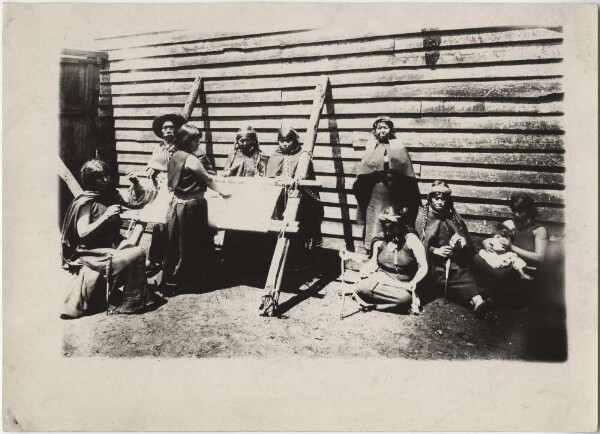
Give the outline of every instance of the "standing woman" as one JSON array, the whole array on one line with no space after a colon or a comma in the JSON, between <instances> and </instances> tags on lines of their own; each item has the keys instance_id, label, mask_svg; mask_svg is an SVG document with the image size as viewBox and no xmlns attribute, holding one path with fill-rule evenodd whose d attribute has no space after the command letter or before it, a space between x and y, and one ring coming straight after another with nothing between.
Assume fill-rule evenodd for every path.
<instances>
[{"instance_id":1,"label":"standing woman","mask_svg":"<svg viewBox=\"0 0 600 434\"><path fill-rule=\"evenodd\" d=\"M357 219L360 223L364 223L364 246L370 246L374 236L382 231L378 217L383 210L389 206L397 206L404 205L408 206L407 224L413 224L418 210L421 204L420 193L410 157L406 149L395 137L393 121L388 116L379 116L373 124L374 142L367 150L357 168L357 177L352 189L358 202Z\"/></svg>"},{"instance_id":2,"label":"standing woman","mask_svg":"<svg viewBox=\"0 0 600 434\"><path fill-rule=\"evenodd\" d=\"M427 202L419 211L416 221L416 229L424 245L428 255L429 275L427 282L428 289L432 290L435 296L442 296L463 306L474 310L477 316L482 317L492 310L493 302L489 298L484 300L477 281L472 271L472 262L475 250L468 233L465 223L455 210L451 196L452 192L447 183L437 179L432 185Z\"/></svg>"},{"instance_id":3,"label":"standing woman","mask_svg":"<svg viewBox=\"0 0 600 434\"><path fill-rule=\"evenodd\" d=\"M532 197L524 193L513 193L509 199L509 206L513 214L513 218L504 222L503 225L513 232L513 240L504 244L507 250L515 253L526 262L528 271L535 277L545 257L548 245L548 234L546 228L536 221L538 210ZM496 297L509 296L526 299L527 295L522 291L532 284L521 280L516 271L509 269L496 269L491 266L477 254L474 263L476 273L485 290ZM483 248L488 251L493 250L487 239L483 241Z\"/></svg>"},{"instance_id":4,"label":"standing woman","mask_svg":"<svg viewBox=\"0 0 600 434\"><path fill-rule=\"evenodd\" d=\"M307 188L302 190L298 216L299 230L295 237L295 241L290 248L291 263L296 262L298 268L306 268L308 257L308 253L317 247L321 246L322 241L321 228L320 228L324 213L323 206L318 192ZM301 159L309 159L308 171L305 179L314 180L315 176L310 154L302 149L297 132L292 128L282 128L278 134L279 147L269 158L265 175L270 178L281 177L289 180L298 179L299 175L295 172ZM285 190L277 202L274 217L281 220L287 203L287 195Z\"/></svg>"},{"instance_id":5,"label":"standing woman","mask_svg":"<svg viewBox=\"0 0 600 434\"><path fill-rule=\"evenodd\" d=\"M168 239L161 282L161 287L164 292L168 284L191 287L195 287L206 274L210 259L212 243L210 239L212 235L208 225L207 206L204 194L208 187L216 191L224 197L229 197L229 193L217 183L204 167L199 159L182 149L190 149L196 145L201 136L199 130L194 126L187 124L181 127L176 135L175 147L168 157L168 188L174 194L167 214L167 227Z\"/></svg>"},{"instance_id":6,"label":"standing woman","mask_svg":"<svg viewBox=\"0 0 600 434\"><path fill-rule=\"evenodd\" d=\"M396 209L390 205L379 217L384 229L382 233L374 237L371 248L372 254L370 260L360 271L360 276L363 280L357 283L353 298L363 308L367 308L372 304L387 305L406 310L413 314L420 314L420 301L416 294L417 284L426 276L428 267L426 252L414 229L406 224L404 220L407 216L408 208Z\"/></svg>"},{"instance_id":7,"label":"standing woman","mask_svg":"<svg viewBox=\"0 0 600 434\"><path fill-rule=\"evenodd\" d=\"M233 176L244 177L256 177L265 176L268 157L260 150L258 138L256 132L252 127L249 126L238 130L235 141L234 148L227 160L222 176L227 177Z\"/></svg>"},{"instance_id":8,"label":"standing woman","mask_svg":"<svg viewBox=\"0 0 600 434\"><path fill-rule=\"evenodd\" d=\"M233 266L255 270L267 268L273 252L274 246L268 234L229 230L225 232L223 243L223 255L226 266ZM254 129L249 126L237 131L234 148L227 160L222 176L227 177L265 177L268 158L260 149L258 137ZM233 273L227 273L230 277Z\"/></svg>"}]
</instances>

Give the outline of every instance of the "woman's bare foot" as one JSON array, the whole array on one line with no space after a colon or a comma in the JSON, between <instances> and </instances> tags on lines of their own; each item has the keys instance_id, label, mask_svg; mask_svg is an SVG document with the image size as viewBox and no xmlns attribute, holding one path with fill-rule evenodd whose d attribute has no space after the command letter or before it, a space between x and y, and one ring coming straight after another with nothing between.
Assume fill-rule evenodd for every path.
<instances>
[{"instance_id":1,"label":"woman's bare foot","mask_svg":"<svg viewBox=\"0 0 600 434\"><path fill-rule=\"evenodd\" d=\"M358 305L360 310L364 311L368 311L373 309L377 306L376 305L367 303L362 299L361 299L356 292L353 292L351 297Z\"/></svg>"}]
</instances>

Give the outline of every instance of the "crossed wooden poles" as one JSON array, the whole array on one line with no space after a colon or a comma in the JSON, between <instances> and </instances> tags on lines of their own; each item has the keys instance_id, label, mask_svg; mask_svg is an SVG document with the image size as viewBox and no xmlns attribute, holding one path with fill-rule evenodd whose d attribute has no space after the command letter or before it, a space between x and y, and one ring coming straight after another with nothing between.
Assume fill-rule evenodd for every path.
<instances>
[{"instance_id":1,"label":"crossed wooden poles","mask_svg":"<svg viewBox=\"0 0 600 434\"><path fill-rule=\"evenodd\" d=\"M306 158L301 158L297 166L293 182L284 182L272 180L273 184L285 186L289 185L293 188L286 188L287 200L282 222L269 224L268 231L279 231L279 236L275 247L266 282L264 294L261 301L260 310L261 315L268 316L276 315L282 279L290 243L290 235L298 231L298 218L301 196L301 189L307 187L320 187L320 182L305 180L309 166L316 139L320 119L325 100L329 80L327 76L321 76L315 88L315 94L303 147ZM194 82L190 93L182 110L182 114L186 120L190 118L202 86L202 77L197 77ZM79 195L83 191L78 182L63 162L59 158L58 171L60 176L67 184L74 196ZM138 244L147 226L147 222L136 220L128 238L134 245ZM233 179L224 182L240 182ZM235 228L219 228L223 229L237 229ZM257 229L258 232L265 229Z\"/></svg>"}]
</instances>

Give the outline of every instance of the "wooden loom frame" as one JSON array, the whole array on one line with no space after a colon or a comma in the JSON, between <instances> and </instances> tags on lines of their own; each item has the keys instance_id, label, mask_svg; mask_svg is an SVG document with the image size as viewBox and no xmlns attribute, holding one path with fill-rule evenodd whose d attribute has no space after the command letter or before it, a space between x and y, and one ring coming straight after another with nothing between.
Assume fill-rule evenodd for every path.
<instances>
[{"instance_id":1,"label":"wooden loom frame","mask_svg":"<svg viewBox=\"0 0 600 434\"><path fill-rule=\"evenodd\" d=\"M288 196L282 222L272 221L266 227L266 232L279 232L279 236L274 250L260 307L261 315L268 316L276 315L281 284L287 258L290 241L289 235L298 232L298 223L297 219L301 197L300 188L313 187L321 187L318 181L305 180L315 143L321 114L324 106L329 80L328 76L320 76L319 81L315 88L315 94L303 147L309 157L300 160L296 169L294 182L287 182L279 180L264 180L265 184L285 186L292 186L286 190ZM182 110L182 114L186 121L190 118L202 87L202 78L197 76ZM67 184L72 193L76 196L83 191L75 178L59 158L58 174ZM147 226L147 222L132 218L133 227L128 238L134 245L138 245ZM237 179L219 179L218 182L225 183L240 183L244 181ZM240 229L233 227L220 227L215 229L230 230ZM264 232L264 227L255 231ZM244 230L252 230L245 227Z\"/></svg>"}]
</instances>

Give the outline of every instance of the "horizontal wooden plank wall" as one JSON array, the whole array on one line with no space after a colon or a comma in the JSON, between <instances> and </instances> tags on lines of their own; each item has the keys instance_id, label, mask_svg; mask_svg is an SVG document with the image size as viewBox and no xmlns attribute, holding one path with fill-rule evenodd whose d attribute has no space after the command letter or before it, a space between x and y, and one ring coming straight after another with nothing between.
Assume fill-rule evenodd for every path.
<instances>
[{"instance_id":1,"label":"horizontal wooden plank wall","mask_svg":"<svg viewBox=\"0 0 600 434\"><path fill-rule=\"evenodd\" d=\"M322 197L325 203L325 221L323 225L326 247L360 247L361 227L356 224L356 202L351 192L356 162L360 160L374 117L384 113L394 118L399 138L407 147L421 178L421 191L425 196L433 179L447 179L452 186L457 209L464 217L472 233L479 238L491 232L496 224L510 215L505 201L512 191L530 192L540 204L540 218L553 234L562 234L564 222L564 167L562 65L562 34L559 28L527 27L457 29L407 29L402 32L361 35L356 31L309 30L247 35L218 35L208 38L193 33L175 32L98 40L98 48L109 52L109 63L101 75L100 115L114 119L120 175L142 168L158 140L150 130L151 121L158 113L181 110L195 77L202 76L204 85L191 121L204 131L207 150L213 157L218 169L222 168L238 127L252 125L258 132L262 148L269 155L276 147L276 130L282 125L294 126L304 134L309 115L314 88L321 74L329 75L332 89L319 127L314 156L315 170L323 186Z\"/></svg>"}]
</instances>

